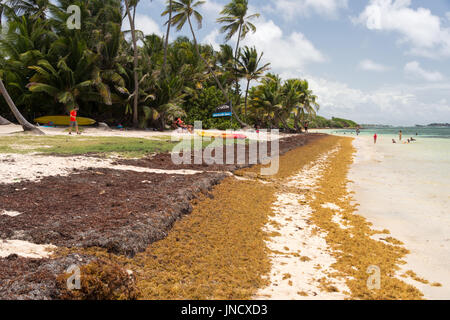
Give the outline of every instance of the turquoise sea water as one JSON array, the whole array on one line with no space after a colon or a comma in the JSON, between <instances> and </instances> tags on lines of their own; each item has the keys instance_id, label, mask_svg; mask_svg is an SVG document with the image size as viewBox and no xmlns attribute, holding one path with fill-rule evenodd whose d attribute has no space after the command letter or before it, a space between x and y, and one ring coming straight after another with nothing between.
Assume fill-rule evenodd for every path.
<instances>
[{"instance_id":1,"label":"turquoise sea water","mask_svg":"<svg viewBox=\"0 0 450 320\"><path fill-rule=\"evenodd\" d=\"M373 135L376 133L380 136L398 136L399 131L402 130L404 139L412 137L431 138L435 138L450 139L450 127L400 127L380 128L374 127L367 129L362 129L360 135ZM343 134L356 135L355 130L353 129L329 129L324 132L330 133Z\"/></svg>"}]
</instances>

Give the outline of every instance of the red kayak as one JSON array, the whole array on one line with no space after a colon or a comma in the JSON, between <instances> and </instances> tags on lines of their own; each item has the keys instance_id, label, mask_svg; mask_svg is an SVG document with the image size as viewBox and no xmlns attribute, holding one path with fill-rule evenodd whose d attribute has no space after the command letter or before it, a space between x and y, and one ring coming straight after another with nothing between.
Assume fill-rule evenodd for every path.
<instances>
[{"instance_id":1,"label":"red kayak","mask_svg":"<svg viewBox=\"0 0 450 320\"><path fill-rule=\"evenodd\" d=\"M224 133L223 135L222 133L222 137L226 139L228 138L235 139L247 139L247 136L246 136L242 134L228 134Z\"/></svg>"}]
</instances>

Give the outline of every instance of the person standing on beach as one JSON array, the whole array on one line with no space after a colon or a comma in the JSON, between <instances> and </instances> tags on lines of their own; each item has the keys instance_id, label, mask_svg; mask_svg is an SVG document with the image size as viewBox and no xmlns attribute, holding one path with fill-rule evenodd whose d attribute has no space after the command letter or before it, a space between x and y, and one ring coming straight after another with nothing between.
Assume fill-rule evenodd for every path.
<instances>
[{"instance_id":1,"label":"person standing on beach","mask_svg":"<svg viewBox=\"0 0 450 320\"><path fill-rule=\"evenodd\" d=\"M79 110L78 106L75 106L70 112L70 120L69 135L73 134L72 133L72 129L74 125L75 126L76 132L78 136L80 134L77 121L77 111Z\"/></svg>"},{"instance_id":2,"label":"person standing on beach","mask_svg":"<svg viewBox=\"0 0 450 320\"><path fill-rule=\"evenodd\" d=\"M402 130L400 130L399 133L399 139L401 142L402 138Z\"/></svg>"},{"instance_id":3,"label":"person standing on beach","mask_svg":"<svg viewBox=\"0 0 450 320\"><path fill-rule=\"evenodd\" d=\"M375 133L374 136L374 144L378 143L377 142L377 133Z\"/></svg>"},{"instance_id":4,"label":"person standing on beach","mask_svg":"<svg viewBox=\"0 0 450 320\"><path fill-rule=\"evenodd\" d=\"M309 124L307 120L304 124L305 133L308 133L308 128Z\"/></svg>"}]
</instances>

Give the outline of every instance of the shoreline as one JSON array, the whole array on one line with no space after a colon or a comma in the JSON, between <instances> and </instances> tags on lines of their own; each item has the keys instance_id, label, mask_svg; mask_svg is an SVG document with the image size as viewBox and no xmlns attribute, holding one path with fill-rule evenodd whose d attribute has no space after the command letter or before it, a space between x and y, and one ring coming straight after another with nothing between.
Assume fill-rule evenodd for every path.
<instances>
[{"instance_id":1,"label":"shoreline","mask_svg":"<svg viewBox=\"0 0 450 320\"><path fill-rule=\"evenodd\" d=\"M359 203L358 214L365 217L377 228L386 228L390 230L393 237L403 242L410 252L405 258L406 263L398 274L404 273L411 269L418 273L415 280L408 277L402 278L422 291L425 299L450 299L450 273L449 269L450 261L450 219L445 214L448 208L445 197L438 190L448 190L443 186L439 187L434 185L441 179L446 180L442 175L446 170L442 167L442 172L432 176L432 169L438 164L432 163L428 164L415 156L415 149L409 150L405 148L412 147L419 150L430 147L432 140L422 141L423 145L393 145L386 141L382 141L374 147L373 140L369 137L360 136L354 139L353 144L357 150L354 162L349 172L349 179L353 181L349 188L354 191L355 200ZM432 286L438 283L443 286Z\"/></svg>"}]
</instances>

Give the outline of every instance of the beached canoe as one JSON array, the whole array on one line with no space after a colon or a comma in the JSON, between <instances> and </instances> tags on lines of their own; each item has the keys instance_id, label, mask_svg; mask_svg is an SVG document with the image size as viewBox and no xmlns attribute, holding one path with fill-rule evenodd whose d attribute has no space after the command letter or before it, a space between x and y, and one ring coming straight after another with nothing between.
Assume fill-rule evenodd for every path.
<instances>
[{"instance_id":1,"label":"beached canoe","mask_svg":"<svg viewBox=\"0 0 450 320\"><path fill-rule=\"evenodd\" d=\"M54 125L67 126L70 124L70 116L45 116L38 118L34 119L34 122L45 125L51 123ZM96 121L92 119L88 118L81 117L77 117L77 121L79 126L86 126L95 124Z\"/></svg>"}]
</instances>

